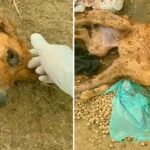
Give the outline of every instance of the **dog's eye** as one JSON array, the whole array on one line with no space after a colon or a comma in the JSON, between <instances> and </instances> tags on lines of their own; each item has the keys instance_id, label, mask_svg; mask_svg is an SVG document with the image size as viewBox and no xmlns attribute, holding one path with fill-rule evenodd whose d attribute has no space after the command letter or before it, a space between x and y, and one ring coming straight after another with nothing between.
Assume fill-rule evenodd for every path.
<instances>
[{"instance_id":1,"label":"dog's eye","mask_svg":"<svg viewBox=\"0 0 150 150\"><path fill-rule=\"evenodd\" d=\"M1 22L0 25L0 32L6 33L5 28L5 24Z\"/></svg>"},{"instance_id":2,"label":"dog's eye","mask_svg":"<svg viewBox=\"0 0 150 150\"><path fill-rule=\"evenodd\" d=\"M18 52L16 52L13 50L9 48L7 51L7 61L10 66L15 66L19 64L19 57L17 53Z\"/></svg>"}]
</instances>

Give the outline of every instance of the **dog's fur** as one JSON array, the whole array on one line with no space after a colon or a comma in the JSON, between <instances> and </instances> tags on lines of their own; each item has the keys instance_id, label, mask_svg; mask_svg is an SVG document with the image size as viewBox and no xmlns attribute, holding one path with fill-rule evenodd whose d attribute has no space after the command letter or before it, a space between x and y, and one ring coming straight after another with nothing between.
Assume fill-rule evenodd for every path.
<instances>
[{"instance_id":1,"label":"dog's fur","mask_svg":"<svg viewBox=\"0 0 150 150\"><path fill-rule=\"evenodd\" d=\"M121 78L127 78L132 80L144 86L150 86L150 24L142 23L144 24L138 23L134 23L126 17L122 17L105 11L99 10L95 10L90 12L86 15L81 17L76 20L76 27L77 29L76 34L76 38L81 39L84 41L90 53L94 54L100 57L106 56L109 51L114 47L118 47L119 58L114 61L111 66L93 79L77 87L77 91L79 92L94 88L101 85L111 85L115 82ZM88 26L92 25L92 31L90 36L88 29L84 26Z\"/></svg>"},{"instance_id":2,"label":"dog's fur","mask_svg":"<svg viewBox=\"0 0 150 150\"><path fill-rule=\"evenodd\" d=\"M0 88L4 90L12 86L14 82L14 81L21 80L30 79L35 78L35 73L34 75L33 70L29 70L27 67L27 64L30 59L31 59L31 55L26 46L17 36L16 30L13 24L8 19L4 17L0 17Z\"/></svg>"}]
</instances>

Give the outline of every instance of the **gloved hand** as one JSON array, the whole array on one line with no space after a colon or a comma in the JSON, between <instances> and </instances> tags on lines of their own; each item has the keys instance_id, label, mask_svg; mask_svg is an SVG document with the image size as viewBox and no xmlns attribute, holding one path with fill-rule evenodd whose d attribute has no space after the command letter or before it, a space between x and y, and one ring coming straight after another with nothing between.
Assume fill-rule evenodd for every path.
<instances>
[{"instance_id":1,"label":"gloved hand","mask_svg":"<svg viewBox=\"0 0 150 150\"><path fill-rule=\"evenodd\" d=\"M33 58L29 61L28 66L28 68L36 68L36 73L39 74L39 80L45 83L51 83L53 82L60 88L65 92L70 95L73 96L73 51L67 46L63 45L51 44L47 43L45 39L39 34L37 33L35 33L31 35L31 43L33 47L32 51L31 49L30 51L33 56Z\"/></svg>"}]
</instances>

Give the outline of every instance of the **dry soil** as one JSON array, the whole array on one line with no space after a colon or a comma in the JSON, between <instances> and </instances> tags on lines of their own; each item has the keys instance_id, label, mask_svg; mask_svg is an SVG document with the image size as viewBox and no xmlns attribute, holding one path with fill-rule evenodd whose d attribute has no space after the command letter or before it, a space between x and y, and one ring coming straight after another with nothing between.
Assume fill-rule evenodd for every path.
<instances>
[{"instance_id":1,"label":"dry soil","mask_svg":"<svg viewBox=\"0 0 150 150\"><path fill-rule=\"evenodd\" d=\"M72 98L61 91L55 85L46 86L37 81L24 81L22 82L18 82L8 93L8 99L7 106L0 108L0 150L72 150ZM11 2L13 0L0 0L0 15L4 15L10 18L17 27L18 32L21 38L25 40L29 48L31 48L30 39L30 35L35 32L41 33L49 42L54 43L66 44L72 47L72 1L68 0L45 0L47 1L39 0L25 0L23 1L15 0L22 16L22 20L18 15L14 6Z\"/></svg>"}]
</instances>

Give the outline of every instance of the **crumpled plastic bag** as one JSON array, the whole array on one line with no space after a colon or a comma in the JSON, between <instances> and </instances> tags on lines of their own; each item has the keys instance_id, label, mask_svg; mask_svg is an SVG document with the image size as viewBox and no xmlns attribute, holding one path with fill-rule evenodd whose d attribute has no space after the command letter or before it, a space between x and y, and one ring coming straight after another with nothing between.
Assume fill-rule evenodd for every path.
<instances>
[{"instance_id":1,"label":"crumpled plastic bag","mask_svg":"<svg viewBox=\"0 0 150 150\"><path fill-rule=\"evenodd\" d=\"M138 141L150 141L150 96L150 92L145 89L137 84L131 81L125 80L121 80L114 85L108 90L105 92L108 93L112 92L116 93L116 95L113 100L113 109L110 121L110 134L111 138L117 141L121 141L125 138L128 137L132 137L136 139Z\"/></svg>"},{"instance_id":2,"label":"crumpled plastic bag","mask_svg":"<svg viewBox=\"0 0 150 150\"><path fill-rule=\"evenodd\" d=\"M124 0L91 0L93 1L89 0L76 0L75 3L75 12L84 12L86 7L92 7L94 9L98 9L107 10L113 12L115 12L121 10L123 6Z\"/></svg>"},{"instance_id":3,"label":"crumpled plastic bag","mask_svg":"<svg viewBox=\"0 0 150 150\"><path fill-rule=\"evenodd\" d=\"M89 76L96 74L97 74L97 73L99 70L100 66L100 62L99 58L93 55L89 55L89 54L86 49L85 49L78 44L75 44L75 72L76 76L78 74L83 74Z\"/></svg>"}]
</instances>

